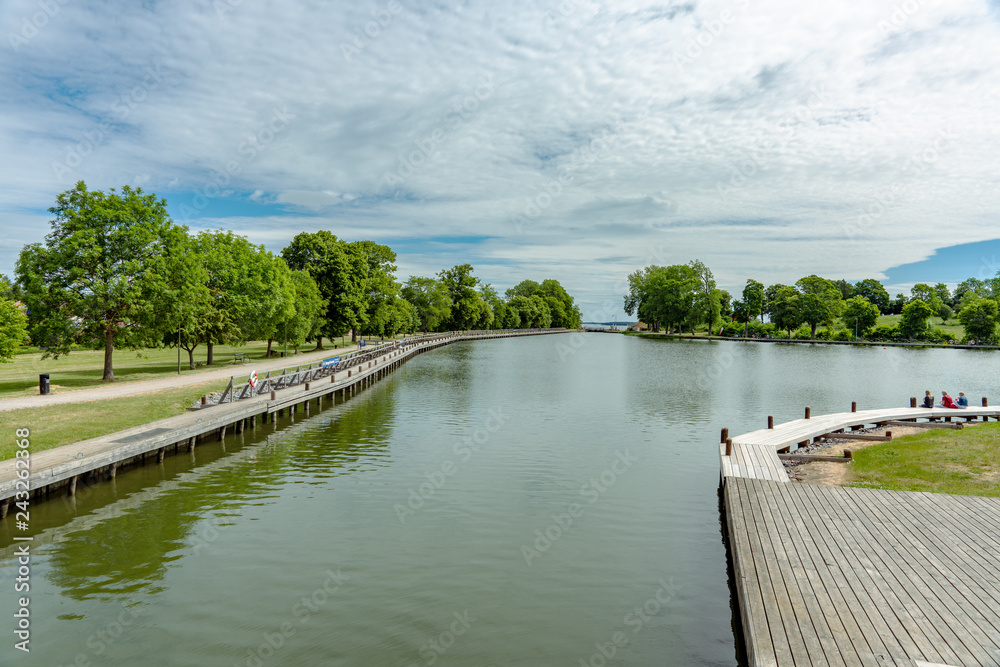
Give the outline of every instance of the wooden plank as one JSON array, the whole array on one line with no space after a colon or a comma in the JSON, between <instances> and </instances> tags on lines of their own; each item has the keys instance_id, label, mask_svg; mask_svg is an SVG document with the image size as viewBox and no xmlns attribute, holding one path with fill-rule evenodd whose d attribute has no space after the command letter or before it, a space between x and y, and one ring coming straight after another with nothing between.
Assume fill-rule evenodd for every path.
<instances>
[{"instance_id":1,"label":"wooden plank","mask_svg":"<svg viewBox=\"0 0 1000 667\"><path fill-rule=\"evenodd\" d=\"M919 632L906 616L897 614L898 602L884 595L885 584L870 562L865 562L852 543L845 538L847 528L840 519L840 513L829 504L829 499L813 485L789 485L789 490L798 496L797 502L801 503L815 522L814 534L826 543L828 555L843 573L845 582L842 591L847 599L853 594L857 604L851 606L851 611L862 627L872 626L876 633L875 637L885 646L886 654L899 666L909 665L912 656L923 656L922 652L911 637L911 633ZM868 636L869 645L876 645L876 639Z\"/></svg>"},{"instance_id":2,"label":"wooden plank","mask_svg":"<svg viewBox=\"0 0 1000 667\"><path fill-rule=\"evenodd\" d=\"M837 617L830 618L826 610L821 606L816 592L800 556L800 552L787 527L784 508L774 493L774 484L762 482L749 484L755 493L755 501L759 504L766 527L776 553L784 554L784 562L779 558L778 562L800 631L803 636L812 664L825 664L839 667L846 664L837 641L846 639L846 634L840 626L839 637L835 637L830 625L839 621Z\"/></svg>"},{"instance_id":3,"label":"wooden plank","mask_svg":"<svg viewBox=\"0 0 1000 667\"><path fill-rule=\"evenodd\" d=\"M777 667L777 659L767 622L763 598L749 540L749 533L744 512L744 479L734 478L727 481L725 488L725 501L731 551L741 619L748 656L751 665L763 667Z\"/></svg>"},{"instance_id":4,"label":"wooden plank","mask_svg":"<svg viewBox=\"0 0 1000 667\"><path fill-rule=\"evenodd\" d=\"M849 463L853 459L846 457L840 457L813 455L797 454L777 454L779 460L786 461L793 461L807 463L807 462L824 461L828 462Z\"/></svg>"},{"instance_id":5,"label":"wooden plank","mask_svg":"<svg viewBox=\"0 0 1000 667\"><path fill-rule=\"evenodd\" d=\"M878 574L879 592L887 600L903 626L907 629L923 655L915 654L910 657L952 664L974 664L972 656L939 613L940 600L921 578L914 575L911 564L907 562L907 567L900 567L900 562L906 562L909 555L897 548L888 528L892 523L882 516L872 531L872 516L877 516L870 506L866 512L853 512L842 489L832 487L825 495L854 528L842 534L854 553L859 562ZM876 495L879 491L869 490Z\"/></svg>"}]
</instances>

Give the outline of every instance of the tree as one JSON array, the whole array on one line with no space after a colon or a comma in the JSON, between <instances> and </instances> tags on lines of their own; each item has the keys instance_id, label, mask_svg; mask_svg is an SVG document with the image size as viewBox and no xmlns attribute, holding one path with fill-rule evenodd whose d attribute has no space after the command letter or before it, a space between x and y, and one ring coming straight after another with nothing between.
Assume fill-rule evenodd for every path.
<instances>
[{"instance_id":1,"label":"tree","mask_svg":"<svg viewBox=\"0 0 1000 667\"><path fill-rule=\"evenodd\" d=\"M789 286L779 283L768 286L765 291L764 304L764 313L770 317L770 321L774 322L772 307L776 300L780 291Z\"/></svg>"},{"instance_id":2,"label":"tree","mask_svg":"<svg viewBox=\"0 0 1000 667\"><path fill-rule=\"evenodd\" d=\"M16 303L6 298L0 297L0 363L11 362L16 352L27 336L27 317Z\"/></svg>"},{"instance_id":3,"label":"tree","mask_svg":"<svg viewBox=\"0 0 1000 667\"><path fill-rule=\"evenodd\" d=\"M511 298L508 302L508 306L517 316L519 322L515 326L527 328L533 327L535 322L539 316L537 309L537 305L528 297L518 295Z\"/></svg>"},{"instance_id":4,"label":"tree","mask_svg":"<svg viewBox=\"0 0 1000 667\"><path fill-rule=\"evenodd\" d=\"M361 311L354 326L374 333L385 330L395 307L395 301L399 293L399 285L394 281L396 254L390 247L366 240L348 243L348 254L351 259L356 283L362 287L363 298Z\"/></svg>"},{"instance_id":5,"label":"tree","mask_svg":"<svg viewBox=\"0 0 1000 667\"><path fill-rule=\"evenodd\" d=\"M690 314L693 336L695 323L706 323L708 327L708 334L712 336L714 324L719 320L720 306L716 289L716 282L711 271L705 264L698 260L693 260L688 264L693 270L698 283L695 292L695 300Z\"/></svg>"},{"instance_id":6,"label":"tree","mask_svg":"<svg viewBox=\"0 0 1000 667\"><path fill-rule=\"evenodd\" d=\"M214 232L203 232L196 237L195 244L208 276L205 284L209 291L211 302L201 330L193 332L194 339L207 345L207 365L214 364L214 345L220 343L239 345L250 340L265 340L273 335L275 322L291 318L294 314L295 294L287 264L261 246L252 245L246 238L227 231L219 230Z\"/></svg>"},{"instance_id":7,"label":"tree","mask_svg":"<svg viewBox=\"0 0 1000 667\"><path fill-rule=\"evenodd\" d=\"M832 284L840 291L842 300L846 300L854 296L854 287L851 283L844 279L840 279Z\"/></svg>"},{"instance_id":8,"label":"tree","mask_svg":"<svg viewBox=\"0 0 1000 667\"><path fill-rule=\"evenodd\" d=\"M891 311L890 298L888 293L880 282L874 279L865 279L857 282L854 286L854 295L864 297L871 303L877 306L881 314L889 314Z\"/></svg>"},{"instance_id":9,"label":"tree","mask_svg":"<svg viewBox=\"0 0 1000 667\"><path fill-rule=\"evenodd\" d=\"M911 339L924 337L928 330L928 319L934 312L932 308L925 302L921 299L916 298L911 300L903 307L901 315L902 315L899 325L900 332L903 336Z\"/></svg>"},{"instance_id":10,"label":"tree","mask_svg":"<svg viewBox=\"0 0 1000 667\"><path fill-rule=\"evenodd\" d=\"M732 304L732 320L736 322L744 324L743 335L745 338L747 335L747 331L748 323L751 319L755 319L754 315L743 301L735 300Z\"/></svg>"},{"instance_id":11,"label":"tree","mask_svg":"<svg viewBox=\"0 0 1000 667\"><path fill-rule=\"evenodd\" d=\"M424 332L437 331L440 325L449 319L451 308L451 303L447 289L440 280L426 277L410 276L409 280L402 286L401 296L415 307L420 327Z\"/></svg>"},{"instance_id":12,"label":"tree","mask_svg":"<svg viewBox=\"0 0 1000 667\"><path fill-rule=\"evenodd\" d=\"M991 344L995 342L998 319L998 303L991 299L984 299L980 298L969 304L959 312L958 317L964 328L967 338L976 340L982 343Z\"/></svg>"},{"instance_id":13,"label":"tree","mask_svg":"<svg viewBox=\"0 0 1000 667\"><path fill-rule=\"evenodd\" d=\"M952 295L951 301L954 306L960 310L959 302L968 292L972 292L982 298L990 298L993 296L991 286L986 282L977 278L971 277L958 284Z\"/></svg>"},{"instance_id":14,"label":"tree","mask_svg":"<svg viewBox=\"0 0 1000 667\"><path fill-rule=\"evenodd\" d=\"M628 276L629 293L624 296L624 310L629 315L636 315L640 320L649 324L653 332L658 332L662 320L657 317L656 306L653 302L652 294L654 290L653 277L667 271L664 267L653 265L635 271ZM508 290L508 298L512 292Z\"/></svg>"},{"instance_id":15,"label":"tree","mask_svg":"<svg viewBox=\"0 0 1000 667\"><path fill-rule=\"evenodd\" d=\"M765 286L761 283L752 279L748 279L742 293L742 300L748 316L750 318L760 317L763 324L763 315L765 307Z\"/></svg>"},{"instance_id":16,"label":"tree","mask_svg":"<svg viewBox=\"0 0 1000 667\"><path fill-rule=\"evenodd\" d=\"M843 301L841 292L835 284L816 275L801 278L796 284L802 293L801 306L801 320L811 326L811 337L815 340L817 327L820 323L829 324L843 311Z\"/></svg>"},{"instance_id":17,"label":"tree","mask_svg":"<svg viewBox=\"0 0 1000 667\"><path fill-rule=\"evenodd\" d=\"M856 296L846 300L842 320L849 330L853 329L858 337L865 338L867 334L878 322L879 312L878 307L863 296Z\"/></svg>"},{"instance_id":18,"label":"tree","mask_svg":"<svg viewBox=\"0 0 1000 667\"><path fill-rule=\"evenodd\" d=\"M437 274L444 286L449 296L451 303L451 312L445 326L454 330L466 330L474 328L484 318L485 303L478 291L479 281L473 274L474 268L469 264L461 264L449 269L443 270Z\"/></svg>"},{"instance_id":19,"label":"tree","mask_svg":"<svg viewBox=\"0 0 1000 667\"><path fill-rule=\"evenodd\" d=\"M75 343L104 348L103 381L113 381L113 354L116 347L135 348L159 345L165 328L163 313L170 312L178 295L170 286L170 258L186 242L186 228L174 225L167 214L166 201L128 186L108 192L89 191L82 180L74 188L59 195L50 212L55 216L44 244L30 244L21 251L17 264L17 281L29 309L33 341L46 349L45 356L66 355Z\"/></svg>"},{"instance_id":20,"label":"tree","mask_svg":"<svg viewBox=\"0 0 1000 667\"><path fill-rule=\"evenodd\" d=\"M792 330L797 329L802 322L801 305L802 296L796 289L786 286L781 286L774 295L769 305L771 322L780 328L787 330L790 339Z\"/></svg>"},{"instance_id":21,"label":"tree","mask_svg":"<svg viewBox=\"0 0 1000 667\"><path fill-rule=\"evenodd\" d=\"M891 304L891 314L901 314L903 307L907 304L908 300L906 296L900 293L896 295Z\"/></svg>"},{"instance_id":22,"label":"tree","mask_svg":"<svg viewBox=\"0 0 1000 667\"><path fill-rule=\"evenodd\" d=\"M330 338L336 338L356 329L363 320L366 306L363 279L368 267L358 252L350 252L348 244L328 231L323 230L313 233L301 233L296 235L288 246L282 250L281 255L291 269L308 271L315 281L322 297L326 302L326 309L323 315L324 323L321 333ZM322 336L317 336L317 349L322 349Z\"/></svg>"},{"instance_id":23,"label":"tree","mask_svg":"<svg viewBox=\"0 0 1000 667\"><path fill-rule=\"evenodd\" d=\"M276 318L267 335L267 347L266 356L271 356L273 342L279 339L284 340L287 334L287 342L292 344L296 349L307 340L321 337L322 326L325 322L323 316L327 305L320 292L317 283L306 270L288 270L288 277L292 290L292 311L284 310L286 316Z\"/></svg>"}]
</instances>

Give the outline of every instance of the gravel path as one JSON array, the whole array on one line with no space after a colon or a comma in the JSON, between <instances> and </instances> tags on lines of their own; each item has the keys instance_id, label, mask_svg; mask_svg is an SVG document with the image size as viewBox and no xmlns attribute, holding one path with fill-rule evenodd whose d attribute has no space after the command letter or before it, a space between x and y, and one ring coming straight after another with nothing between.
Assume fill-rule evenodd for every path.
<instances>
[{"instance_id":1,"label":"gravel path","mask_svg":"<svg viewBox=\"0 0 1000 667\"><path fill-rule=\"evenodd\" d=\"M287 359L281 358L265 362L257 361L243 365L223 365L211 370L191 374L134 382L111 383L104 385L82 389L24 397L0 399L0 411L4 411L53 405L92 401L127 396L203 383L215 380L224 380L234 376L244 379L253 370L259 374L270 371L312 363L331 356L336 356L358 349L357 345L340 348L298 354Z\"/></svg>"}]
</instances>

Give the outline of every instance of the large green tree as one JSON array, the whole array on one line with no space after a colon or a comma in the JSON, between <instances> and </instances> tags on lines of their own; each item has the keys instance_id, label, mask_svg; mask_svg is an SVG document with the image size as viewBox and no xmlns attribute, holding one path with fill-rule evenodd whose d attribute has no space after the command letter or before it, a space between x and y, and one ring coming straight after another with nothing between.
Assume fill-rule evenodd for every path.
<instances>
[{"instance_id":1,"label":"large green tree","mask_svg":"<svg viewBox=\"0 0 1000 667\"><path fill-rule=\"evenodd\" d=\"M362 253L351 251L348 243L339 239L329 231L322 230L314 233L303 232L295 236L290 244L282 250L281 256L292 270L307 270L315 280L322 296L327 304L323 318L325 322L321 332L330 338L340 337L350 331L355 332L365 318L366 305L364 278L367 271L367 263ZM322 336L316 336L317 349L322 349Z\"/></svg>"},{"instance_id":2,"label":"large green tree","mask_svg":"<svg viewBox=\"0 0 1000 667\"><path fill-rule=\"evenodd\" d=\"M763 315L765 308L765 286L761 283L752 279L748 279L742 293L742 301L745 312L748 318L760 317L763 324Z\"/></svg>"},{"instance_id":3,"label":"large green tree","mask_svg":"<svg viewBox=\"0 0 1000 667\"><path fill-rule=\"evenodd\" d=\"M798 328L803 321L802 316L801 293L794 288L787 286L780 286L769 303L770 321L778 327L787 331L790 339L793 330Z\"/></svg>"},{"instance_id":4,"label":"large green tree","mask_svg":"<svg viewBox=\"0 0 1000 667\"><path fill-rule=\"evenodd\" d=\"M864 279L854 284L854 295L864 297L871 303L877 306L881 314L887 314L891 313L890 297L888 293L880 282L874 279Z\"/></svg>"},{"instance_id":5,"label":"large green tree","mask_svg":"<svg viewBox=\"0 0 1000 667\"><path fill-rule=\"evenodd\" d=\"M251 340L265 340L271 337L275 322L291 318L294 313L295 294L287 264L261 246L254 245L245 238L228 231L219 230L214 232L203 232L197 236L195 244L207 273L206 286L209 290L211 303L203 329L195 332L195 338L207 345L207 364L214 364L214 345L221 343L238 345Z\"/></svg>"},{"instance_id":6,"label":"large green tree","mask_svg":"<svg viewBox=\"0 0 1000 667\"><path fill-rule=\"evenodd\" d=\"M137 348L161 344L166 321L164 313L171 312L180 294L170 286L184 284L184 278L171 279L171 256L176 256L187 241L186 230L170 221L164 200L129 186L108 192L90 191L82 180L74 188L59 195L50 212L55 216L44 244L30 244L21 251L17 264L17 279L30 313L32 339L53 357L68 353L75 343L104 349L103 381L114 380L113 355L115 348Z\"/></svg>"},{"instance_id":7,"label":"large green tree","mask_svg":"<svg viewBox=\"0 0 1000 667\"><path fill-rule=\"evenodd\" d=\"M323 298L315 281L306 270L289 270L288 277L291 284L293 296L291 313L286 308L283 312L288 316L275 318L267 334L267 356L272 355L272 345L275 340L284 340L287 334L287 342L293 345L296 349L306 341L321 337L322 326L325 322L323 316L326 310L326 302Z\"/></svg>"},{"instance_id":8,"label":"large green tree","mask_svg":"<svg viewBox=\"0 0 1000 667\"><path fill-rule=\"evenodd\" d=\"M27 336L27 317L16 303L0 296L0 363L11 361L14 355Z\"/></svg>"},{"instance_id":9,"label":"large green tree","mask_svg":"<svg viewBox=\"0 0 1000 667\"><path fill-rule=\"evenodd\" d=\"M864 338L867 334L877 323L880 312L878 307L863 296L854 296L846 301L841 318L847 328L855 332L857 336Z\"/></svg>"},{"instance_id":10,"label":"large green tree","mask_svg":"<svg viewBox=\"0 0 1000 667\"><path fill-rule=\"evenodd\" d=\"M448 290L440 280L428 277L411 276L403 285L401 291L401 296L415 307L420 328L425 332L436 331L450 317L451 303Z\"/></svg>"},{"instance_id":11,"label":"large green tree","mask_svg":"<svg viewBox=\"0 0 1000 667\"><path fill-rule=\"evenodd\" d=\"M812 338L816 338L816 331L819 324L831 324L841 313L843 309L843 298L842 293L835 283L815 275L811 275L798 280L796 285L801 292L800 304L802 321L810 325Z\"/></svg>"},{"instance_id":12,"label":"large green tree","mask_svg":"<svg viewBox=\"0 0 1000 667\"><path fill-rule=\"evenodd\" d=\"M900 323L899 322L900 333L904 336L911 339L924 337L928 330L928 318L935 313L933 308L921 299L915 298L909 301L902 309Z\"/></svg>"},{"instance_id":13,"label":"large green tree","mask_svg":"<svg viewBox=\"0 0 1000 667\"><path fill-rule=\"evenodd\" d=\"M973 339L986 344L993 344L996 340L996 335L998 319L998 304L994 300L980 298L965 306L959 313L958 317L964 328L967 339Z\"/></svg>"},{"instance_id":14,"label":"large green tree","mask_svg":"<svg viewBox=\"0 0 1000 667\"><path fill-rule=\"evenodd\" d=\"M478 290L480 283L479 279L474 275L474 269L471 264L466 263L442 271L437 274L448 293L451 303L451 311L445 327L454 330L466 330L476 328L484 318L487 305Z\"/></svg>"}]
</instances>

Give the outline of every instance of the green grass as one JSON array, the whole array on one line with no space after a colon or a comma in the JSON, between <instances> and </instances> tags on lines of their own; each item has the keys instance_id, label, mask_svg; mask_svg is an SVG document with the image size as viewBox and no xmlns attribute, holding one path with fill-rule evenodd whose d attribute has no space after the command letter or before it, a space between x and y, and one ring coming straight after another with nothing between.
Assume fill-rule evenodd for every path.
<instances>
[{"instance_id":1,"label":"green grass","mask_svg":"<svg viewBox=\"0 0 1000 667\"><path fill-rule=\"evenodd\" d=\"M181 414L203 394L224 389L229 381L213 381L180 388L147 393L128 397L0 412L0 461L14 456L14 433L16 429L30 428L31 452L37 452L104 435L164 418Z\"/></svg>"},{"instance_id":2,"label":"green grass","mask_svg":"<svg viewBox=\"0 0 1000 667\"><path fill-rule=\"evenodd\" d=\"M52 391L71 390L102 385L104 351L81 350L72 352L57 359L43 359L40 352L16 355L12 363L0 364L0 398L10 398L38 394L38 374L49 373ZM116 350L114 354L114 371L116 382L145 380L177 375L177 349L155 349L139 351ZM214 355L215 365L189 370L187 353L182 350L181 375L191 375L232 364L234 351L246 352L251 360L265 360L266 342L252 342L239 347L220 345L215 346ZM195 350L195 361L204 364L206 357L206 348L201 346ZM311 342L299 347L302 353L311 351L315 344ZM334 345L326 339L323 346L330 350ZM336 346L344 346L344 339L335 339ZM272 349L281 352L282 346L276 342Z\"/></svg>"},{"instance_id":3,"label":"green grass","mask_svg":"<svg viewBox=\"0 0 1000 667\"><path fill-rule=\"evenodd\" d=\"M990 423L958 431L930 430L925 433L901 437L890 442L855 451L847 485L866 488L1000 497L1000 423Z\"/></svg>"},{"instance_id":4,"label":"green grass","mask_svg":"<svg viewBox=\"0 0 1000 667\"><path fill-rule=\"evenodd\" d=\"M955 336L957 340L961 340L965 335L964 327L960 323L957 318L949 319L947 325L940 317L931 317L928 321L930 326L942 329L942 330ZM877 322L876 326L895 326L899 324L902 315L881 315Z\"/></svg>"}]
</instances>

